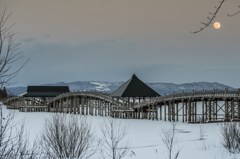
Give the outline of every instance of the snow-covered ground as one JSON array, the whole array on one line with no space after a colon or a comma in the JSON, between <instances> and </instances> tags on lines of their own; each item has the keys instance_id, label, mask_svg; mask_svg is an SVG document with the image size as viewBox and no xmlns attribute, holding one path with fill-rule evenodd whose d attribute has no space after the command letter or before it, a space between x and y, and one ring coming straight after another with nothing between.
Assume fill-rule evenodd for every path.
<instances>
[{"instance_id":1,"label":"snow-covered ground","mask_svg":"<svg viewBox=\"0 0 240 159\"><path fill-rule=\"evenodd\" d=\"M234 155L230 155L225 149L221 147L220 142L220 134L218 125L215 123L207 124L203 124L206 129L204 140L199 140L199 124L189 124L178 122L177 131L178 145L181 150L179 157L179 159L230 159L234 158ZM167 129L171 127L171 122L158 121L130 119L116 119L130 125L129 129L129 133L127 137L131 142L131 149L137 156L132 156L125 157L131 159L167 159L167 151L163 144L159 135L161 132L161 128ZM25 119L27 131L30 133L30 141L33 141L35 138L41 131L44 126L44 119L52 115L54 113L40 112L19 112L15 110L17 112L16 121L21 121L19 120ZM100 136L99 125L108 117L92 116L88 116L89 121L92 121L92 125L95 130L97 135ZM240 158L240 154L236 154L235 157ZM13 110L6 110L4 107L3 111L15 111ZM99 158L99 155L91 157L94 158Z\"/></svg>"}]
</instances>

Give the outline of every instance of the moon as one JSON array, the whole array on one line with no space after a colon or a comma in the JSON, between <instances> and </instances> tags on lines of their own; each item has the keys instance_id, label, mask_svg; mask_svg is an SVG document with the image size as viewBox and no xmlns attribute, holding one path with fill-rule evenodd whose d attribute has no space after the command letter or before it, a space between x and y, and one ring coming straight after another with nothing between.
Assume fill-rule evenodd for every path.
<instances>
[{"instance_id":1,"label":"moon","mask_svg":"<svg viewBox=\"0 0 240 159\"><path fill-rule=\"evenodd\" d=\"M219 22L215 22L214 24L214 28L217 29L218 29L222 26L221 25Z\"/></svg>"}]
</instances>

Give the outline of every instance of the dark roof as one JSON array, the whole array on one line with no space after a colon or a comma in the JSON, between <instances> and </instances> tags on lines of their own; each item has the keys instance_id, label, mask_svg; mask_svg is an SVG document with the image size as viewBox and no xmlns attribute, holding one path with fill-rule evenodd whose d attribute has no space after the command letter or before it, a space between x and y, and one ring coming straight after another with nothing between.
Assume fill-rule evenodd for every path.
<instances>
[{"instance_id":1,"label":"dark roof","mask_svg":"<svg viewBox=\"0 0 240 159\"><path fill-rule=\"evenodd\" d=\"M134 74L131 78L110 95L110 96L115 97L153 97L160 96L160 95L147 85L139 79L138 79L136 75Z\"/></svg>"},{"instance_id":2,"label":"dark roof","mask_svg":"<svg viewBox=\"0 0 240 159\"><path fill-rule=\"evenodd\" d=\"M68 86L28 86L27 93L22 97L54 97L61 94L68 92L69 92L69 90Z\"/></svg>"}]
</instances>

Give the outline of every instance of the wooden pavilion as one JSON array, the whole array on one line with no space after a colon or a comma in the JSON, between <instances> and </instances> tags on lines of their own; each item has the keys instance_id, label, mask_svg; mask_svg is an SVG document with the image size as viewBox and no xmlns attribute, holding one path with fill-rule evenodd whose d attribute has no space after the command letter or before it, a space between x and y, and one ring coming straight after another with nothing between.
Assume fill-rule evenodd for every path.
<instances>
[{"instance_id":1,"label":"wooden pavilion","mask_svg":"<svg viewBox=\"0 0 240 159\"><path fill-rule=\"evenodd\" d=\"M140 112L133 109L133 105L134 106L142 101L151 100L151 97L155 97L160 96L160 95L147 85L143 82L134 74L133 75L133 76L115 91L111 94L109 95L113 98L113 102L115 102L115 108L112 109L112 116L118 118L140 118ZM146 113L142 113L142 117L147 118Z\"/></svg>"}]
</instances>

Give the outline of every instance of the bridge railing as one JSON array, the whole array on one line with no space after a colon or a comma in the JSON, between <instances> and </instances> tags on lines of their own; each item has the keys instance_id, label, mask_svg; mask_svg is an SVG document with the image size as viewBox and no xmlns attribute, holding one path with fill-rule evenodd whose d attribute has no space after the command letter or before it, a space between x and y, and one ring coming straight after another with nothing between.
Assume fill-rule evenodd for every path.
<instances>
[{"instance_id":1,"label":"bridge railing","mask_svg":"<svg viewBox=\"0 0 240 159\"><path fill-rule=\"evenodd\" d=\"M240 89L237 90L239 91L229 91L227 88L225 91L221 90L220 91L213 89L215 90L207 91L205 90L196 92L196 91L191 92L175 93L168 95L165 94L164 96L156 97L155 101L154 100L148 101L144 101L134 107L136 108L153 104L154 102L162 102L177 99L183 99L200 98L215 98L219 97L224 98L240 98Z\"/></svg>"},{"instance_id":2,"label":"bridge railing","mask_svg":"<svg viewBox=\"0 0 240 159\"><path fill-rule=\"evenodd\" d=\"M94 91L79 91L75 92L75 91L73 92L69 92L61 94L51 99L49 102L50 103L56 100L70 96L74 96L81 95L91 96L104 99L110 100L112 99L105 91L105 93Z\"/></svg>"}]
</instances>

